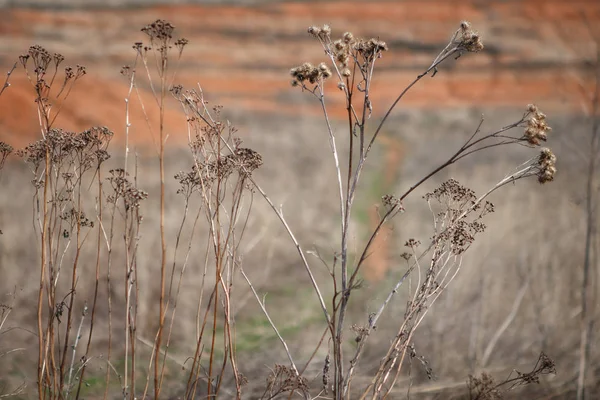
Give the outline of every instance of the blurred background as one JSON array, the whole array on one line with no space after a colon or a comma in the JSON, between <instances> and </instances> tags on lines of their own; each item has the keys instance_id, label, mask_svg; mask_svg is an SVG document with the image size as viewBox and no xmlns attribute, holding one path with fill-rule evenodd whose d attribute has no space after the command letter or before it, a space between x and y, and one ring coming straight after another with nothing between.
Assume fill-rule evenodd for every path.
<instances>
[{"instance_id":1,"label":"blurred background","mask_svg":"<svg viewBox=\"0 0 600 400\"><path fill-rule=\"evenodd\" d=\"M246 145L261 153L265 164L255 175L276 204L282 204L287 220L305 249L316 249L329 258L338 246L336 179L320 104L290 84L289 69L306 61L316 64L326 60L320 44L306 32L308 26L330 24L334 38L349 30L357 37L378 37L390 47L377 64L372 89L373 123L378 122L397 95L434 60L464 19L483 37L484 51L444 63L434 78L427 77L412 89L394 111L369 162L354 213L353 248L359 250L378 221L376 205L383 194L400 193L445 160L471 135L484 115L483 133L519 120L530 103L535 103L548 117L552 130L547 144L558 156L557 180L543 187L534 180L519 182L493 195L496 212L487 218L488 229L467 253L458 277L428 313L415 339L417 354L427 360L435 379L431 380L419 365L413 365L411 394L415 398L445 398L464 389L466 376L485 370L501 380L512 370L530 371L542 350L555 360L557 372L514 398L574 399L579 368L586 227L586 192L591 151L600 17L600 2L594 0L548 1L415 0L399 1L254 1L0 0L0 67L7 72L33 43L64 56L68 65L86 65L87 71L62 107L56 126L77 132L96 125L107 126L116 133L110 149L117 167L124 152L125 102L130 83L119 72L136 58L133 43L146 39L140 29L160 17L176 26L175 36L189 39L173 81L188 87L201 87L211 105L220 104ZM0 354L20 348L0 358L0 382L8 388L27 381L24 399L35 395L37 338L26 331L35 331L38 255L32 220L31 174L20 159L11 157L0 176L0 303L16 299L0 340ZM259 292L267 295L267 306L298 359L308 360L324 328L319 308L294 247L265 201L256 198L244 244L244 265ZM483 152L445 170L405 202L406 210L380 238L364 272L365 283L351 303L351 323L363 323L382 303L394 282L404 273L403 244L411 236L427 243L432 231L430 210L420 196L451 176L480 194L537 152L527 148ZM157 215L155 146L139 104L153 102L149 86L140 84L140 94L132 104L130 139L139 159L140 186L151 194L144 211L146 232L140 240L140 335L151 339L156 322L144 306L156 300ZM240 365L252 384L261 385L273 364L287 359L242 279L238 283L236 317ZM0 100L0 139L18 149L40 137L33 89L19 64ZM182 320L174 340L168 393L178 394L182 361L193 351L195 297L200 269L191 268L183 293ZM186 119L175 100L167 108L168 153L167 178L189 167L193 161L187 150ZM370 342L361 370L364 384L378 364L407 306L405 292L394 301ZM588 308L591 321L598 316L599 237L593 237ZM600 352L592 329L586 378L590 396L600 389ZM331 83L328 95L329 113L345 149L344 100ZM175 180L167 193L167 231L177 232L183 207ZM78 293L82 305L93 284L82 279ZM408 376L397 383L397 399L406 397ZM104 389L90 380L88 395L91 399ZM317 377L326 353L324 349L310 373ZM89 374L101 374L104 364L97 362ZM327 270L318 273L327 288ZM598 200L598 178L591 186ZM201 260L202 247L191 252Z\"/></svg>"}]
</instances>

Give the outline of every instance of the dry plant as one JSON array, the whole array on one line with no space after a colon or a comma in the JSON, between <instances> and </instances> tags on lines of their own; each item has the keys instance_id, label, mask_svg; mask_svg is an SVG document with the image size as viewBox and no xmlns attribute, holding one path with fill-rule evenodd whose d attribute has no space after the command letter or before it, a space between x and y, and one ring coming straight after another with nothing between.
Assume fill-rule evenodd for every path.
<instances>
[{"instance_id":1,"label":"dry plant","mask_svg":"<svg viewBox=\"0 0 600 400\"><path fill-rule=\"evenodd\" d=\"M496 383L493 377L489 374L484 372L478 377L470 375L467 382L470 400L487 400L502 399L507 392L519 386L527 385L533 383L540 383L540 376L551 374L556 374L554 361L545 354L541 353L533 369L529 372L523 373L516 370L512 371L510 375L500 383Z\"/></svg>"},{"instance_id":2,"label":"dry plant","mask_svg":"<svg viewBox=\"0 0 600 400\"><path fill-rule=\"evenodd\" d=\"M306 63L292 69L292 85L315 97L322 108L338 180L340 212L340 248L333 256L333 263L328 266L334 293L330 308L326 307L315 283L316 292L320 299L330 336L332 365L328 363L323 375L323 393L332 392L332 399L352 398L361 392L360 398L378 398L387 396L398 378L415 331L429 309L459 271L465 253L474 241L475 235L486 229L481 219L494 208L486 199L491 193L505 185L527 177L537 177L540 183L551 181L556 171L554 154L546 148L501 180L483 195L478 197L469 189L452 179L424 197L432 210L435 233L425 251L417 252L419 241L412 239L405 244L412 251L403 255L408 263L406 272L396 284L376 313L369 316L367 325L353 327L358 345L349 358L343 346L348 306L353 291L360 287L360 270L370 253L372 243L383 226L404 210L403 200L425 182L448 166L474 153L501 146L520 145L535 147L546 141L550 128L547 124L545 115L534 105L529 105L523 116L513 123L487 134L481 133L483 119L469 138L448 160L419 180L401 195L385 195L382 200L383 212L379 223L356 258L357 262L350 263L348 245L352 210L361 174L374 143L391 113L407 92L426 75L434 76L443 62L451 58L458 58L465 53L481 51L483 47L479 36L467 22L462 22L446 46L433 61L431 65L403 90L371 132L367 127L373 108L370 93L376 62L387 49L386 43L376 38L366 40L357 38L348 31L338 40L332 39L330 26L310 27L307 31L318 40L329 60L316 66ZM352 391L351 383L368 339L391 299L403 283L414 271L417 275L417 285L395 337L368 385ZM335 76L338 90L345 99L349 142L348 159L344 160L348 170L343 170L336 144L336 135L330 123L325 93L327 87L326 80ZM312 275L310 266L303 257L306 270ZM521 128L521 132L514 135L511 131ZM331 369L332 379L326 373Z\"/></svg>"},{"instance_id":3,"label":"dry plant","mask_svg":"<svg viewBox=\"0 0 600 400\"><path fill-rule=\"evenodd\" d=\"M556 157L547 147L542 149L479 196L452 178L423 197L431 210L434 234L423 246L417 238L406 241L405 272L390 290L376 312L366 317L364 325L348 325L349 305L361 284L361 272L382 227L404 212L403 201L439 172L474 153L509 146L539 147L550 132L544 113L531 104L518 119L500 128L483 133L483 118L469 137L446 161L419 179L404 193L382 196L380 221L358 253L351 252L352 213L366 162L389 117L408 91L426 76L434 77L446 61L484 49L480 37L467 22L463 21L431 65L402 90L378 123L370 125L374 107L370 96L377 62L389 48L379 38L361 39L348 32L333 40L330 26L308 28L325 52L326 61L315 66L307 62L291 70L292 85L315 98L321 107L336 175L339 207L339 249L321 258L331 279L321 282L280 207L276 206L252 174L263 162L260 154L243 146L234 126L224 118L220 106L209 106L201 87L189 88L174 84L178 64L188 40L173 38L174 26L160 19L142 29L149 43L134 43L135 62L120 71L130 84L126 100L124 165L107 171L102 166L109 157L107 148L113 133L106 128L92 128L78 134L55 128L56 119L74 84L85 75L85 67L65 68L63 77L58 70L64 58L35 45L20 60L33 87L42 138L17 152L31 168L35 193L33 209L39 244L39 288L37 306L38 359L37 390L39 399L81 398L87 368L92 361L105 364L104 398L109 398L111 376L117 376L123 398L162 398L183 282L189 269L202 270L202 281L197 292L195 350L181 366L186 368L185 398L242 398L246 379L237 360L233 294L236 282L242 276L287 353L289 365L274 365L260 398L292 397L345 399L389 397L407 361L416 357L412 339L428 311L456 276L477 235L485 230L484 217L495 210L488 198L494 191L531 176L544 183L554 180ZM265 303L243 269L241 246L256 193L262 197L281 221L296 249L320 305L326 329L311 358L300 368L284 338L271 319ZM158 159L160 259L156 261L159 274L153 340L146 340L139 333L138 311L140 304L138 245L144 229L141 204L149 195L138 187L137 159L129 160L129 106L134 93L139 100L142 81L152 90L153 104L141 104ZM184 207L177 235L169 239L165 232L165 147L169 134L163 117L171 96L181 107L187 119L190 168L174 175ZM365 349L387 307L408 278L413 284L404 315L395 316L397 333L388 339L391 344L366 382L354 382ZM339 135L331 122L328 103L330 89L344 97L349 148L343 151L336 146ZM106 352L94 357L95 322L102 298L106 301L108 338ZM323 343L329 347L317 388L304 374ZM552 360L543 355L534 371L500 384L530 383L541 374L553 372ZM95 277L79 276L80 256L85 244L95 251ZM473 398L487 398L498 389L486 377L469 379ZM90 305L77 293L79 279L91 279L94 289ZM123 310L114 312L113 293L123 293ZM137 344L148 343L152 350L146 365ZM203 260L189 258L192 247L206 248ZM12 148L0 142L0 168ZM125 251L122 259L114 253L120 237ZM118 265L123 282L116 284L113 279ZM345 337L353 331L355 346L349 347ZM85 345L81 358L76 356L79 345ZM102 280L106 285L106 296L100 292ZM94 188L94 201L85 195ZM186 238L182 233L186 227L192 233ZM159 116L155 127L152 116ZM124 360L118 367L114 360Z\"/></svg>"}]
</instances>

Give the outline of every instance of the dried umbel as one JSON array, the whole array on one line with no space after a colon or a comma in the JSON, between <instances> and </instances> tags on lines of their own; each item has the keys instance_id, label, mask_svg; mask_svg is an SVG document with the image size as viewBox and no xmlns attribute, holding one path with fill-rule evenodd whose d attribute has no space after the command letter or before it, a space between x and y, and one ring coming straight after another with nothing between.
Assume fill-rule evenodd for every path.
<instances>
[{"instance_id":1,"label":"dried umbel","mask_svg":"<svg viewBox=\"0 0 600 400\"><path fill-rule=\"evenodd\" d=\"M120 199L123 199L126 212L132 210L139 208L141 201L144 200L148 197L148 193L135 187L128 179L128 174L124 169L121 168L117 169L111 169L109 172L110 175L107 179L113 190L113 194L109 195L107 198L108 203L115 204L115 206Z\"/></svg>"},{"instance_id":2,"label":"dried umbel","mask_svg":"<svg viewBox=\"0 0 600 400\"><path fill-rule=\"evenodd\" d=\"M46 157L48 155L52 164L56 166L66 162L75 163L81 168L86 169L95 164L98 165L107 160L109 155L106 149L113 135L112 131L105 127L94 127L80 133L76 133L55 128L49 130L45 138L28 145L23 150L19 150L16 154L26 159L24 160L37 168Z\"/></svg>"},{"instance_id":3,"label":"dried umbel","mask_svg":"<svg viewBox=\"0 0 600 400\"><path fill-rule=\"evenodd\" d=\"M86 216L85 212L81 211L77 211L75 208L71 208L67 211L65 211L60 215L60 219L66 222L72 229L76 226L87 227L94 228L94 222L88 218Z\"/></svg>"},{"instance_id":4,"label":"dried umbel","mask_svg":"<svg viewBox=\"0 0 600 400\"><path fill-rule=\"evenodd\" d=\"M248 148L237 148L234 152L233 160L235 165L242 176L250 176L252 172L262 166L263 162L261 155L253 150Z\"/></svg>"},{"instance_id":5,"label":"dried umbel","mask_svg":"<svg viewBox=\"0 0 600 400\"><path fill-rule=\"evenodd\" d=\"M174 30L174 26L170 23L164 20L159 19L154 22L145 26L141 31L148 35L152 42L155 41L166 42L171 39Z\"/></svg>"},{"instance_id":6,"label":"dried umbel","mask_svg":"<svg viewBox=\"0 0 600 400\"><path fill-rule=\"evenodd\" d=\"M474 191L462 185L456 179L450 179L444 182L432 192L428 193L423 198L428 201L434 199L441 203L457 209L465 206L474 204L476 199Z\"/></svg>"},{"instance_id":7,"label":"dried umbel","mask_svg":"<svg viewBox=\"0 0 600 400\"><path fill-rule=\"evenodd\" d=\"M474 191L462 185L454 179L450 179L442 184L432 192L428 193L424 196L425 200L431 205L431 200L435 200L441 205L442 209L439 213L435 213L436 226L440 227L440 230L434 235L433 240L436 246L441 246L448 245L451 252L456 255L460 255L466 251L474 241L476 234L484 232L487 226L481 221L484 216L494 211L494 207L492 203L487 202L483 203L477 202L477 198ZM481 210L472 220L466 219L470 212Z\"/></svg>"},{"instance_id":8,"label":"dried umbel","mask_svg":"<svg viewBox=\"0 0 600 400\"><path fill-rule=\"evenodd\" d=\"M189 197L195 191L209 188L216 181L222 181L230 177L236 170L240 177L245 178L251 176L252 172L263 165L262 155L249 148L236 148L233 154L226 155L210 161L199 162L192 167L191 171L186 172L182 171L175 175L175 179L179 182L180 186L176 193Z\"/></svg>"},{"instance_id":9,"label":"dried umbel","mask_svg":"<svg viewBox=\"0 0 600 400\"><path fill-rule=\"evenodd\" d=\"M269 398L274 398L276 394L298 390L306 393L309 388L307 379L301 376L292 368L280 364L276 364L270 375L267 379L267 390L265 391L274 395Z\"/></svg>"},{"instance_id":10,"label":"dried umbel","mask_svg":"<svg viewBox=\"0 0 600 400\"><path fill-rule=\"evenodd\" d=\"M142 42L137 42L132 46L137 52L141 53L142 51L146 52L152 49L152 46L157 46L157 49L161 56L163 62L165 61L168 50L174 45L178 50L180 57L184 48L188 44L188 40L184 38L177 39L174 43L172 41L175 28L170 22L159 19L141 29L142 33L143 32L149 37L151 46L146 46L144 46Z\"/></svg>"},{"instance_id":11,"label":"dried umbel","mask_svg":"<svg viewBox=\"0 0 600 400\"><path fill-rule=\"evenodd\" d=\"M478 377L471 375L469 377L467 384L470 394L470 399L487 400L498 400L503 398L500 391L497 389L497 385L491 375L485 372L484 372Z\"/></svg>"}]
</instances>

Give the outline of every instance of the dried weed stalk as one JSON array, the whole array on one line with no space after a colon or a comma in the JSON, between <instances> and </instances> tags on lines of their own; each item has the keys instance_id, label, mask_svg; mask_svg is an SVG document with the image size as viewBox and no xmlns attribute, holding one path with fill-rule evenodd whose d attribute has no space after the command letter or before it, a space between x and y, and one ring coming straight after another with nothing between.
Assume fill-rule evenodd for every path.
<instances>
[{"instance_id":1,"label":"dried weed stalk","mask_svg":"<svg viewBox=\"0 0 600 400\"><path fill-rule=\"evenodd\" d=\"M491 133L481 134L482 119L474 133L449 159L419 180L401 195L387 195L382 199L385 212L354 264L349 263L348 244L352 210L358 184L368 156L382 128L395 107L408 91L426 75L435 76L441 64L452 57L456 59L465 53L482 51L483 45L481 39L468 22L462 22L445 47L426 70L415 78L399 95L372 130L366 128L374 109L370 93L376 62L389 47L378 38L361 39L346 31L339 39L333 39L330 26L310 27L308 31L324 49L329 62L316 65L307 62L291 69L292 85L315 97L320 104L326 124L337 177L341 220L340 247L333 259L341 261L339 267L329 267L334 293L331 315L325 310L326 320L333 345L333 399L351 398L350 385L366 343L384 309L407 276L416 270L418 285L409 302L399 329L370 384L361 390L362 398L379 398L389 394L399 374L413 335L427 311L459 271L463 256L479 233L486 228L481 219L494 208L485 198L498 188L522 178L535 176L541 184L552 180L556 172L554 153L544 148L539 155L520 166L517 172L508 176L479 198L469 189L452 180L445 183L437 190L425 196L434 216L435 234L425 252L417 254L418 241L406 242L411 251L405 258L412 263L377 312L369 317L369 323L363 327L354 327L358 345L348 365L343 347L346 315L352 292L359 287L361 268L369 254L372 243L383 225L404 210L402 201L425 182L450 165L476 152L507 145L520 145L535 147L546 141L550 128L543 113L531 104L520 119ZM328 79L336 79L337 87L345 99L349 142L347 171L342 171L339 152L336 145L336 135L330 122L325 95ZM427 253L431 261L425 266L420 261ZM522 129L519 134L511 134L516 129ZM432 202L437 203L435 211Z\"/></svg>"},{"instance_id":2,"label":"dried weed stalk","mask_svg":"<svg viewBox=\"0 0 600 400\"><path fill-rule=\"evenodd\" d=\"M253 200L252 173L263 164L261 155L251 149L242 146L242 140L236 136L237 129L222 118L221 107L217 106L209 108L200 88L185 91L180 85L171 89L172 94L180 103L187 117L189 146L193 161L190 170L180 172L175 177L181 186L178 192L184 197L186 213L192 195L200 199L198 214L204 214L210 242L210 250L206 255L206 265L214 267L215 282L202 313L202 292L199 297L197 310L198 330L196 347L186 389L186 396L193 396L197 391L201 374L202 348L207 340L205 330L208 323L212 323L208 348L207 391L209 395L217 395L221 389L222 377L229 362L235 382L237 397L241 397L242 387L245 383L236 361L231 298L236 270L242 267L239 246L245 231ZM224 325L223 352L220 369L216 367L216 347L217 323L220 319ZM222 305L219 311L219 301Z\"/></svg>"}]
</instances>

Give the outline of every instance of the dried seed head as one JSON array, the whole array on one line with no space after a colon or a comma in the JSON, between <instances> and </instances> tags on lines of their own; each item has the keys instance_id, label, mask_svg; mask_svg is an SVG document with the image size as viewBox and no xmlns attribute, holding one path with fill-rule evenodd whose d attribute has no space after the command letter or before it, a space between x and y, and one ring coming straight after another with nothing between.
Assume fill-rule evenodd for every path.
<instances>
[{"instance_id":1,"label":"dried seed head","mask_svg":"<svg viewBox=\"0 0 600 400\"><path fill-rule=\"evenodd\" d=\"M172 34L174 30L174 26L170 23L164 20L159 19L154 22L148 25L141 29L141 31L147 34L152 42L156 40L160 42L165 43L172 38Z\"/></svg>"},{"instance_id":2,"label":"dried seed head","mask_svg":"<svg viewBox=\"0 0 600 400\"><path fill-rule=\"evenodd\" d=\"M383 196L382 197L382 204L387 207L392 208L397 208L399 212L403 212L404 208L400 199L395 196L391 195L385 195Z\"/></svg>"},{"instance_id":3,"label":"dried seed head","mask_svg":"<svg viewBox=\"0 0 600 400\"><path fill-rule=\"evenodd\" d=\"M412 238L405 242L405 246L413 249L417 248L421 243L421 242L413 238Z\"/></svg>"},{"instance_id":4,"label":"dried seed head","mask_svg":"<svg viewBox=\"0 0 600 400\"><path fill-rule=\"evenodd\" d=\"M469 22L463 21L460 25L459 32L457 32L457 45L459 49L464 50L471 52L477 52L481 51L484 47L479 34L477 32L473 31Z\"/></svg>"},{"instance_id":5,"label":"dried seed head","mask_svg":"<svg viewBox=\"0 0 600 400\"><path fill-rule=\"evenodd\" d=\"M540 145L541 142L547 140L547 134L553 129L546 123L546 115L540 111L539 111L537 107L533 105L529 105L528 109L530 117L526 122L526 128L524 132L523 140L527 141L529 145L535 146ZM536 111L529 111L534 110Z\"/></svg>"},{"instance_id":6,"label":"dried seed head","mask_svg":"<svg viewBox=\"0 0 600 400\"><path fill-rule=\"evenodd\" d=\"M308 28L308 33L316 37L318 37L321 32L321 28L320 28L316 26L312 26Z\"/></svg>"},{"instance_id":7,"label":"dried seed head","mask_svg":"<svg viewBox=\"0 0 600 400\"><path fill-rule=\"evenodd\" d=\"M184 38L180 38L174 43L175 45L178 49L180 54L181 54L184 48L189 42L188 40Z\"/></svg>"},{"instance_id":8,"label":"dried seed head","mask_svg":"<svg viewBox=\"0 0 600 400\"><path fill-rule=\"evenodd\" d=\"M381 57L382 52L389 50L385 42L375 38L370 39L365 41L365 40L360 39L355 42L353 46L357 53L362 56L365 60L370 61L374 60L376 58Z\"/></svg>"},{"instance_id":9,"label":"dried seed head","mask_svg":"<svg viewBox=\"0 0 600 400\"><path fill-rule=\"evenodd\" d=\"M553 180L557 170L555 166L556 161L556 157L552 151L548 148L542 148L538 157L536 166L538 169L537 175L538 177L538 181L542 184Z\"/></svg>"},{"instance_id":10,"label":"dried seed head","mask_svg":"<svg viewBox=\"0 0 600 400\"><path fill-rule=\"evenodd\" d=\"M350 32L345 32L342 37L343 42L347 44L351 44L354 40L354 37L352 33Z\"/></svg>"},{"instance_id":11,"label":"dried seed head","mask_svg":"<svg viewBox=\"0 0 600 400\"><path fill-rule=\"evenodd\" d=\"M320 81L321 79L324 80L331 76L331 72L325 63L321 63L318 67L314 67L311 63L306 62L299 66L291 69L290 73L294 79L292 85L296 86L299 84L305 84L305 80L311 83L309 84L314 84Z\"/></svg>"}]
</instances>

